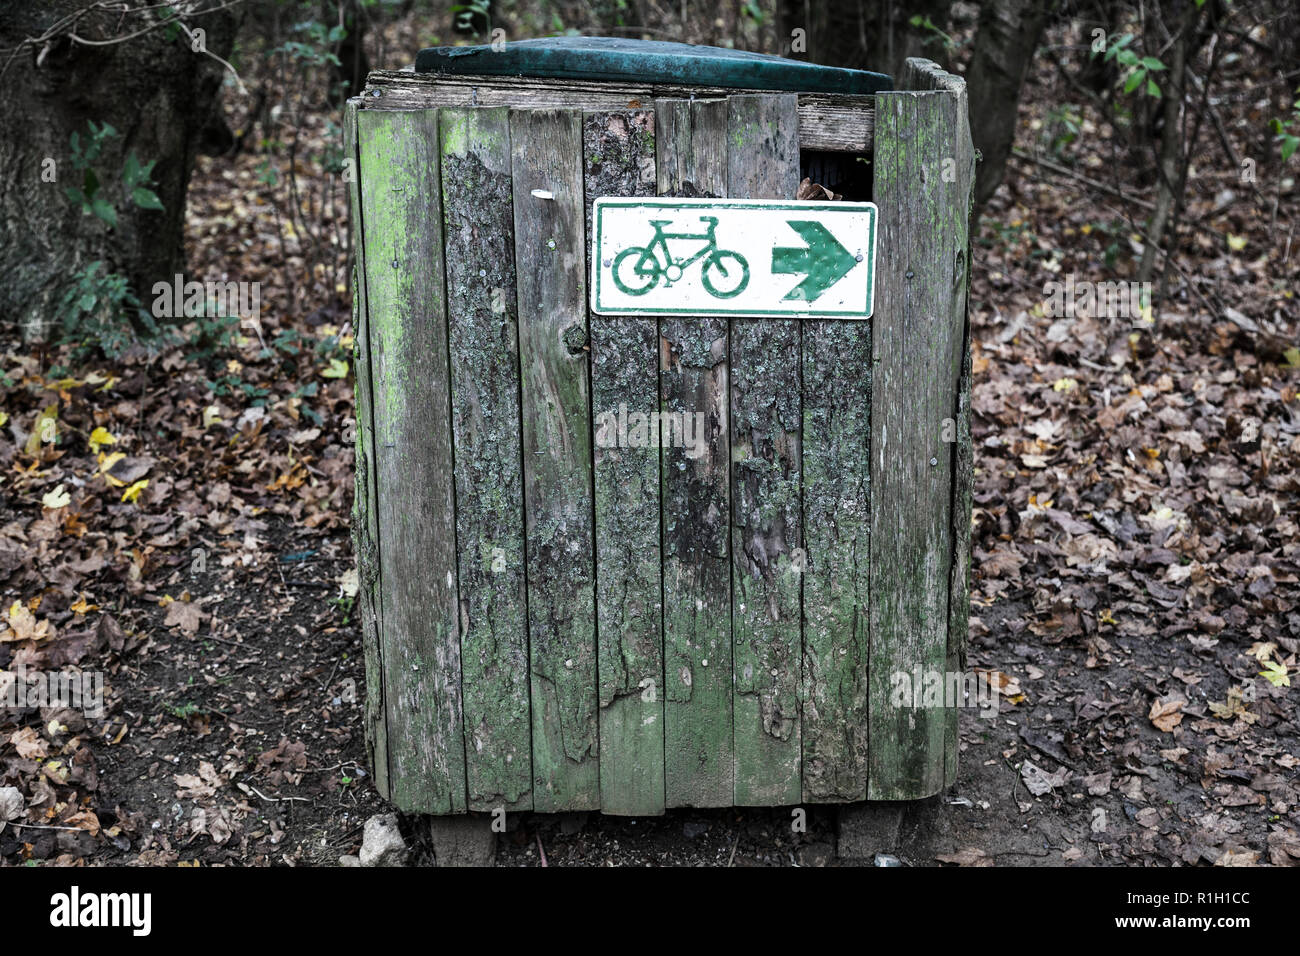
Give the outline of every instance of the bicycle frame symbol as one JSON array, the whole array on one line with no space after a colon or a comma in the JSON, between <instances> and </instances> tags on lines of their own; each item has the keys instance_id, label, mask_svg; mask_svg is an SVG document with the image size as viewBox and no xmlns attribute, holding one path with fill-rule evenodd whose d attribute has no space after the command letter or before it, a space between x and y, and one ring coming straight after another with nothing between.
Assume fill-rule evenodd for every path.
<instances>
[{"instance_id":1,"label":"bicycle frame symbol","mask_svg":"<svg viewBox=\"0 0 1300 956\"><path fill-rule=\"evenodd\" d=\"M662 281L668 288L681 278L685 270L702 259L701 281L705 290L714 298L727 299L740 294L747 286L750 276L748 264L744 257L732 250L719 249L716 238L717 218L701 216L699 221L705 225L704 233L670 232L665 228L672 224L672 220L651 220L655 235L645 246L625 249L614 258L612 271L614 283L625 295L640 296L648 293ZM689 258L674 258L668 248L668 239L704 240L705 246Z\"/></svg>"}]
</instances>

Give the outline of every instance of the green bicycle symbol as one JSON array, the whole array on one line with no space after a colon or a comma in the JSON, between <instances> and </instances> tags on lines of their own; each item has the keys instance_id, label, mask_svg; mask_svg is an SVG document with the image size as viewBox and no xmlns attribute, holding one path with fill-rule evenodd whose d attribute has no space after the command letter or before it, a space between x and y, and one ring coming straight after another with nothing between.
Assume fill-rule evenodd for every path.
<instances>
[{"instance_id":1,"label":"green bicycle symbol","mask_svg":"<svg viewBox=\"0 0 1300 956\"><path fill-rule=\"evenodd\" d=\"M662 279L668 287L681 278L686 269L703 258L702 283L706 291L715 298L726 299L740 294L747 286L750 276L747 261L737 252L718 248L716 237L717 217L703 217L699 220L706 225L705 233L669 232L664 228L672 224L670 220L651 220L655 235L646 246L626 248L614 258L612 272L615 285L625 294L636 296L644 295L656 287ZM671 255L667 243L669 239L704 240L707 244L690 258L678 259Z\"/></svg>"}]
</instances>

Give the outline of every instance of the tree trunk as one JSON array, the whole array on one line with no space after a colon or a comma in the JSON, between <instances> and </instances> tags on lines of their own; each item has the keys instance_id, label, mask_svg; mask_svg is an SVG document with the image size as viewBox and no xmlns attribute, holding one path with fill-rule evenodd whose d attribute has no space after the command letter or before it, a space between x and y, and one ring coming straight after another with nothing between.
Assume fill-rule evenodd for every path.
<instances>
[{"instance_id":1,"label":"tree trunk","mask_svg":"<svg viewBox=\"0 0 1300 956\"><path fill-rule=\"evenodd\" d=\"M0 131L0 275L0 326L16 323L27 341L43 339L65 292L90 262L104 262L104 271L124 274L137 297L147 305L154 282L170 279L183 268L183 228L186 190L201 132L217 103L224 67L210 56L193 50L194 42L183 30L163 26L122 42L97 45L157 24L158 9L141 12L147 0L130 0L126 16L119 9L85 12L89 0L0 0L0 65L7 104ZM67 186L81 187L85 181L74 165L70 141L74 131L85 145L91 121L110 124L119 134L104 141L100 155L90 164L100 184L98 194L116 208L116 226L86 213L64 193ZM188 30L203 29L206 50L228 57L240 13L234 8L185 19ZM140 209L122 185L122 172L131 151L141 163L157 161L151 176L163 210Z\"/></svg>"},{"instance_id":2,"label":"tree trunk","mask_svg":"<svg viewBox=\"0 0 1300 956\"><path fill-rule=\"evenodd\" d=\"M370 64L364 45L366 13L358 7L358 0L325 0L322 4L322 19L329 25L341 25L346 31L346 35L334 51L340 63L332 69L335 82L330 91L330 101L339 108L349 98L360 94L365 84L366 77L370 70Z\"/></svg>"},{"instance_id":3,"label":"tree trunk","mask_svg":"<svg viewBox=\"0 0 1300 956\"><path fill-rule=\"evenodd\" d=\"M972 138L982 157L977 173L976 205L983 206L1001 183L1014 138L1021 89L1035 49L1055 6L1042 0L986 0L982 8L971 60L966 76L969 93Z\"/></svg>"},{"instance_id":4,"label":"tree trunk","mask_svg":"<svg viewBox=\"0 0 1300 956\"><path fill-rule=\"evenodd\" d=\"M1158 158L1158 176L1155 208L1149 222L1137 276L1139 282L1149 282L1154 274L1156 258L1170 219L1184 187L1184 178L1180 170L1185 131L1182 119L1186 86L1186 69L1189 58L1194 55L1198 45L1197 23L1200 10L1189 0L1181 0L1182 8L1177 17L1169 21L1174 32L1169 70L1158 78L1164 88L1161 103L1163 121ZM1149 33L1148 49L1155 49L1160 39L1153 28ZM1176 0L1171 6L1178 7L1180 0Z\"/></svg>"},{"instance_id":5,"label":"tree trunk","mask_svg":"<svg viewBox=\"0 0 1300 956\"><path fill-rule=\"evenodd\" d=\"M914 16L927 17L938 30L948 29L951 0L782 0L778 3L779 53L822 64L876 71L899 77L907 57L922 56L946 66L947 53L940 36L933 30L909 23ZM803 30L804 50L792 45L795 30Z\"/></svg>"}]
</instances>

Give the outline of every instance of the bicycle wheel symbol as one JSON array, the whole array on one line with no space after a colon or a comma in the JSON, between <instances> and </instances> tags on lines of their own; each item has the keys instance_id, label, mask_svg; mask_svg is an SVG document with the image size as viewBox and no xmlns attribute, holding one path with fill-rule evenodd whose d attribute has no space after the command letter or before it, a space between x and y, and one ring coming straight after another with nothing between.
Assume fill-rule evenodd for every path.
<instances>
[{"instance_id":1,"label":"bicycle wheel symbol","mask_svg":"<svg viewBox=\"0 0 1300 956\"><path fill-rule=\"evenodd\" d=\"M663 271L658 262L647 247L633 247L623 251L614 259L612 272L615 285L623 293L634 296L644 295L653 289L658 283Z\"/></svg>"},{"instance_id":2,"label":"bicycle wheel symbol","mask_svg":"<svg viewBox=\"0 0 1300 956\"><path fill-rule=\"evenodd\" d=\"M626 248L616 256L612 265L612 278L617 288L625 294L635 296L645 295L663 281L669 286L681 279L686 269L702 259L701 282L706 292L713 297L725 299L739 295L747 286L750 275L748 262L738 252L718 248L715 236L718 219L714 217L701 217L700 221L706 226L704 233L668 232L667 227L672 223L667 220L651 220L655 235L646 246ZM673 258L668 248L668 239L691 240L704 240L707 244L692 256L684 259Z\"/></svg>"},{"instance_id":3,"label":"bicycle wheel symbol","mask_svg":"<svg viewBox=\"0 0 1300 956\"><path fill-rule=\"evenodd\" d=\"M702 276L702 285L715 298L731 298L743 292L748 283L750 275L747 261L738 253L727 250L719 250L710 256L703 267Z\"/></svg>"}]
</instances>

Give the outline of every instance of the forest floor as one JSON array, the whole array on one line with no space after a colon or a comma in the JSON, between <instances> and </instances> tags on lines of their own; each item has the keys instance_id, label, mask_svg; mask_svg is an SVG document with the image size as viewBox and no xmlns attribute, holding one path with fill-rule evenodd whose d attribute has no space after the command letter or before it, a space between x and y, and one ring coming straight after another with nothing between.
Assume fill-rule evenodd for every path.
<instances>
[{"instance_id":1,"label":"forest floor","mask_svg":"<svg viewBox=\"0 0 1300 956\"><path fill-rule=\"evenodd\" d=\"M1300 860L1300 735L1292 683L1300 650L1300 535L1297 531L1300 390L1296 165L1278 162L1249 63L1240 56L1224 63L1221 143L1206 133L1197 156L1168 296L1149 327L1127 320L1045 314L1045 282L1132 280L1151 183L1139 180L1117 131L1097 120L1045 59L1031 71L1017 144L1036 159L1016 159L979 225L972 294L976 477L970 661L1000 684L1002 705L990 718L963 711L959 781L946 793L908 809L896 854L908 865L1293 865ZM338 117L322 104L295 117L297 146L199 160L189 198L189 273L262 282L263 329L197 327L161 351L137 350L116 361L0 342L0 671L77 669L104 677L104 714L46 708L0 709L0 795L15 787L22 804L0 803L0 864L330 864L358 849L364 820L385 808L369 782L361 722L364 688L349 529L353 456L345 193L336 169ZM835 811L810 807L806 832L792 832L790 809L677 811L653 819L517 814L497 847L499 865L590 864L822 865L835 862ZM1240 158L1257 157L1255 182L1243 181Z\"/></svg>"}]
</instances>

